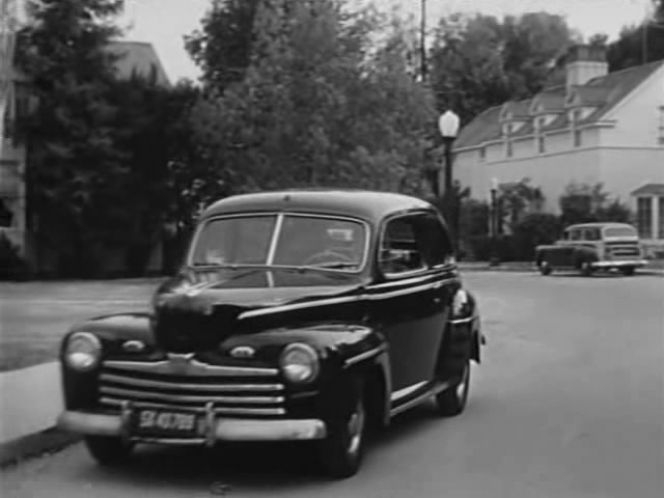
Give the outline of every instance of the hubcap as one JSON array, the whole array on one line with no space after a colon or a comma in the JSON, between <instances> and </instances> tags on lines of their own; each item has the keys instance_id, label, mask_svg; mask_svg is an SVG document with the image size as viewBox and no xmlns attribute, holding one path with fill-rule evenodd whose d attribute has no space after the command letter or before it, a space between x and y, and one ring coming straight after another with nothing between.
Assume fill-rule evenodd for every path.
<instances>
[{"instance_id":1,"label":"hubcap","mask_svg":"<svg viewBox=\"0 0 664 498\"><path fill-rule=\"evenodd\" d=\"M348 450L349 454L356 454L359 450L364 429L365 417L364 407L362 402L358 400L358 404L354 413L350 417L348 424L349 442Z\"/></svg>"},{"instance_id":2,"label":"hubcap","mask_svg":"<svg viewBox=\"0 0 664 498\"><path fill-rule=\"evenodd\" d=\"M469 376L469 367L467 364L465 367L460 381L456 388L456 392L458 399L462 400L464 396L467 389L468 382Z\"/></svg>"}]
</instances>

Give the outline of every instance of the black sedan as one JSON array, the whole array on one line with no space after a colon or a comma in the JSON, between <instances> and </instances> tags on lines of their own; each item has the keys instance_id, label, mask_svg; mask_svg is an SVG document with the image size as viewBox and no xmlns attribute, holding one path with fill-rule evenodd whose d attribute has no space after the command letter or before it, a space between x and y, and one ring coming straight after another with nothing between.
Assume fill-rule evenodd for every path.
<instances>
[{"instance_id":1,"label":"black sedan","mask_svg":"<svg viewBox=\"0 0 664 498\"><path fill-rule=\"evenodd\" d=\"M58 421L61 427L84 435L90 454L103 465L125 461L136 443L175 445L211 445L225 441L317 440L321 462L330 475L343 478L355 474L361 462L367 427L385 428L394 416L433 397L438 413L453 416L463 411L468 399L471 360L479 361L483 338L474 297L462 287L448 230L437 210L422 200L400 194L336 190L301 190L239 195L216 202L202 214L180 272L157 289L150 314L127 313L96 317L74 327L63 340L61 355L65 408Z\"/></svg>"}]
</instances>

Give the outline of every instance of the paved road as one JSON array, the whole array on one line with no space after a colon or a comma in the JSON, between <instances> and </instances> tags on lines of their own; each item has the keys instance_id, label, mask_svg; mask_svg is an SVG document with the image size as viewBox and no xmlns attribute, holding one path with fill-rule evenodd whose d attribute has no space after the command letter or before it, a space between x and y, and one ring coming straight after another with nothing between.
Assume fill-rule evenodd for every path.
<instances>
[{"instance_id":1,"label":"paved road","mask_svg":"<svg viewBox=\"0 0 664 498\"><path fill-rule=\"evenodd\" d=\"M130 468L110 470L97 468L80 445L8 470L2 475L3 498L54 497L211 496L362 497L546 498L550 497L597 498L661 498L664 494L664 278L654 276L618 277L541 276L524 273L468 273L465 280L478 296L489 341L484 364L475 369L470 403L465 414L453 419L436 419L427 407L403 415L387 434L371 445L361 473L347 481L327 481L316 472L307 448L275 445L231 446L212 451L185 449L145 449L139 452Z\"/></svg>"}]
</instances>

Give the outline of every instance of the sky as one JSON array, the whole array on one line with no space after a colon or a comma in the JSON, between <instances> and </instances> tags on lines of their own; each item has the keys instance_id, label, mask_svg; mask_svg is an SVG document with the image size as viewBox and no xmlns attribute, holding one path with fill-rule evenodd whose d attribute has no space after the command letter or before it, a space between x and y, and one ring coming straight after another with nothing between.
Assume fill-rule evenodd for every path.
<instances>
[{"instance_id":1,"label":"sky","mask_svg":"<svg viewBox=\"0 0 664 498\"><path fill-rule=\"evenodd\" d=\"M570 27L581 32L586 38L599 32L609 35L609 39L615 39L624 25L637 24L645 17L650 0L426 0L428 26L435 26L439 17L455 12L479 13L499 16L537 11L544 11L565 16ZM119 24L126 29L125 40L152 42L172 83L181 78L196 79L200 73L184 49L183 37L199 27L201 19L212 0L126 0L127 6ZM373 0L374 4L387 11L396 5L402 12L419 16L421 0ZM354 0L359 4L364 0Z\"/></svg>"}]
</instances>

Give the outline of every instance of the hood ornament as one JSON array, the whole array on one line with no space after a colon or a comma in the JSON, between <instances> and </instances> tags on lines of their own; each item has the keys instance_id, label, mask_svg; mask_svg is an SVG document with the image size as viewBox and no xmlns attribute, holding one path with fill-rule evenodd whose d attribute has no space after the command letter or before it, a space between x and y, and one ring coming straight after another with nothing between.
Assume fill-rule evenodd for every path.
<instances>
[{"instance_id":1,"label":"hood ornament","mask_svg":"<svg viewBox=\"0 0 664 498\"><path fill-rule=\"evenodd\" d=\"M167 353L168 360L171 367L175 373L179 374L183 374L187 372L191 367L193 358L196 353L186 353L182 354L176 353Z\"/></svg>"}]
</instances>

